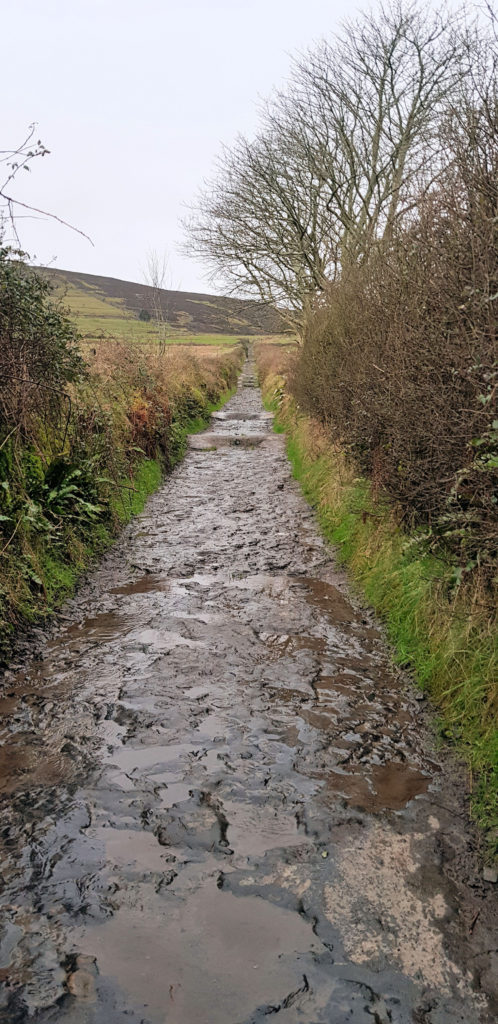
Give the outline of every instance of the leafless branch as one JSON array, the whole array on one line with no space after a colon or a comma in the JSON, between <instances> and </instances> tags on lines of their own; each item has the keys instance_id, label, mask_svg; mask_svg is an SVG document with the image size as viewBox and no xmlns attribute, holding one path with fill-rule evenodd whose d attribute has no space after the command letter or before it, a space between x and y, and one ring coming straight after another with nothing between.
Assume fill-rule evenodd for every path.
<instances>
[{"instance_id":1,"label":"leafless branch","mask_svg":"<svg viewBox=\"0 0 498 1024\"><path fill-rule=\"evenodd\" d=\"M260 130L252 141L240 136L235 145L222 151L215 179L207 183L186 222L187 252L206 263L216 278L243 295L280 306L291 322L300 327L314 302L348 265L361 263L372 245L390 238L397 224L412 214L416 197L432 188L445 163L441 154L439 128L444 105L468 68L471 56L456 16L427 11L425 4L394 2L346 23L340 36L323 42L295 60L289 86L269 100L262 112Z\"/></svg>"},{"instance_id":2,"label":"leafless branch","mask_svg":"<svg viewBox=\"0 0 498 1024\"><path fill-rule=\"evenodd\" d=\"M50 152L38 138L34 143L36 124L31 124L28 129L27 135L23 141L17 148L9 150L0 150L0 164L5 164L7 168L7 174L0 187L0 242L6 230L6 222L9 226L17 248L21 249L21 242L16 224L18 208L57 222L81 235L94 245L93 241L86 233L52 212L46 211L18 199L10 193L9 185L13 182L21 170L30 171L30 165L35 158L47 156Z\"/></svg>"}]
</instances>

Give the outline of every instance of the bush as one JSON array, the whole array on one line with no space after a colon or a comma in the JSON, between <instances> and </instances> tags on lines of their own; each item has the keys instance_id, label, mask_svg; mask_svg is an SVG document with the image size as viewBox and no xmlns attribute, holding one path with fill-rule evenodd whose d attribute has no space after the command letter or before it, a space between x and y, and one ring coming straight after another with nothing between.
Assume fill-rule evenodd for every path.
<instances>
[{"instance_id":1,"label":"bush","mask_svg":"<svg viewBox=\"0 0 498 1024\"><path fill-rule=\"evenodd\" d=\"M63 433L69 416L70 404L67 386L80 378L84 372L84 365L78 350L77 332L58 301L54 300L50 284L23 262L21 253L0 247L0 430L4 437L7 428L25 437L41 434L44 422L48 431L61 428Z\"/></svg>"},{"instance_id":2,"label":"bush","mask_svg":"<svg viewBox=\"0 0 498 1024\"><path fill-rule=\"evenodd\" d=\"M496 309L498 298L498 107L487 104L460 110L456 127L451 118L445 128L447 144L453 146L454 161L437 189L420 201L409 225L371 253L367 262L348 271L329 291L326 301L310 319L292 380L292 389L301 407L321 419L333 436L347 446L360 468L393 499L405 523L422 527L425 539L436 551L449 553L455 565L455 580L478 567L491 585L495 578L498 543L498 455Z\"/></svg>"}]
</instances>

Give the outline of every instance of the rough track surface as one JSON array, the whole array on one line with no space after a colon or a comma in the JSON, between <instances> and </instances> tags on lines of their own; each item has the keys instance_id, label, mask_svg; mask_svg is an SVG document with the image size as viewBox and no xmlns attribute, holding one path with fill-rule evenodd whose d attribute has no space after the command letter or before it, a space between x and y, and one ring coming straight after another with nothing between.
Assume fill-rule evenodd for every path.
<instances>
[{"instance_id":1,"label":"rough track surface","mask_svg":"<svg viewBox=\"0 0 498 1024\"><path fill-rule=\"evenodd\" d=\"M4 681L1 760L3 913L0 952L0 1020L97 1024L255 1024L275 1015L282 1024L490 1024L496 1011L497 936L491 926L496 891L475 871L458 784L435 760L424 724L423 704L391 665L380 631L370 613L354 603L290 474L282 438L272 433L249 360L236 395L206 433L193 438L189 454L66 609L66 616L33 656L7 674Z\"/></svg>"}]
</instances>

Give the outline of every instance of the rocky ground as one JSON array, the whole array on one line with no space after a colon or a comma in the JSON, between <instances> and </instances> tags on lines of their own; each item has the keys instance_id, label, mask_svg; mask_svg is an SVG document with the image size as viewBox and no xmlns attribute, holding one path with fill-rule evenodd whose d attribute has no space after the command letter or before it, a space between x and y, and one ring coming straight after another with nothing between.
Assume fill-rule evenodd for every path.
<instances>
[{"instance_id":1,"label":"rocky ground","mask_svg":"<svg viewBox=\"0 0 498 1024\"><path fill-rule=\"evenodd\" d=\"M66 608L57 626L6 674L2 687L1 822L2 925L0 951L0 1020L97 1024L254 1024L274 1015L284 1024L492 1024L498 1009L497 885L484 877L466 816L461 776L442 754L436 756L420 695L393 669L377 623L351 596L290 474L282 437L273 433L248 361L237 393L205 434L193 438L189 454Z\"/></svg>"}]
</instances>

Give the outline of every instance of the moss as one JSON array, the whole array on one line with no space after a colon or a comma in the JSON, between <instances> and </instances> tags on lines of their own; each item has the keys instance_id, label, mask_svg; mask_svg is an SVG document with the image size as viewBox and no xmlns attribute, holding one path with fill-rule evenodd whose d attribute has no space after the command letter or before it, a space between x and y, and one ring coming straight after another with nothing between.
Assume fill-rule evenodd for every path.
<instances>
[{"instance_id":1,"label":"moss","mask_svg":"<svg viewBox=\"0 0 498 1024\"><path fill-rule=\"evenodd\" d=\"M45 589L48 608L51 610L57 607L73 591L77 576L77 568L63 561L62 557L44 552L40 566Z\"/></svg>"},{"instance_id":2,"label":"moss","mask_svg":"<svg viewBox=\"0 0 498 1024\"><path fill-rule=\"evenodd\" d=\"M490 857L498 856L498 737L497 720L498 636L495 617L473 591L451 591L450 572L439 559L422 551L415 535L408 535L398 526L393 511L366 479L356 477L352 466L348 466L343 454L331 445L321 427L299 414L290 401L278 402L277 428L286 429L288 457L306 498L314 506L323 535L336 546L339 559L347 566L354 582L385 623L396 661L413 672L414 678L438 708L440 733L469 764L471 813L488 833ZM275 382L270 381L265 393L267 405L275 407Z\"/></svg>"},{"instance_id":3,"label":"moss","mask_svg":"<svg viewBox=\"0 0 498 1024\"><path fill-rule=\"evenodd\" d=\"M45 475L45 468L39 455L32 449L28 449L23 452L22 465L27 486L28 493L36 492L43 483Z\"/></svg>"}]
</instances>

